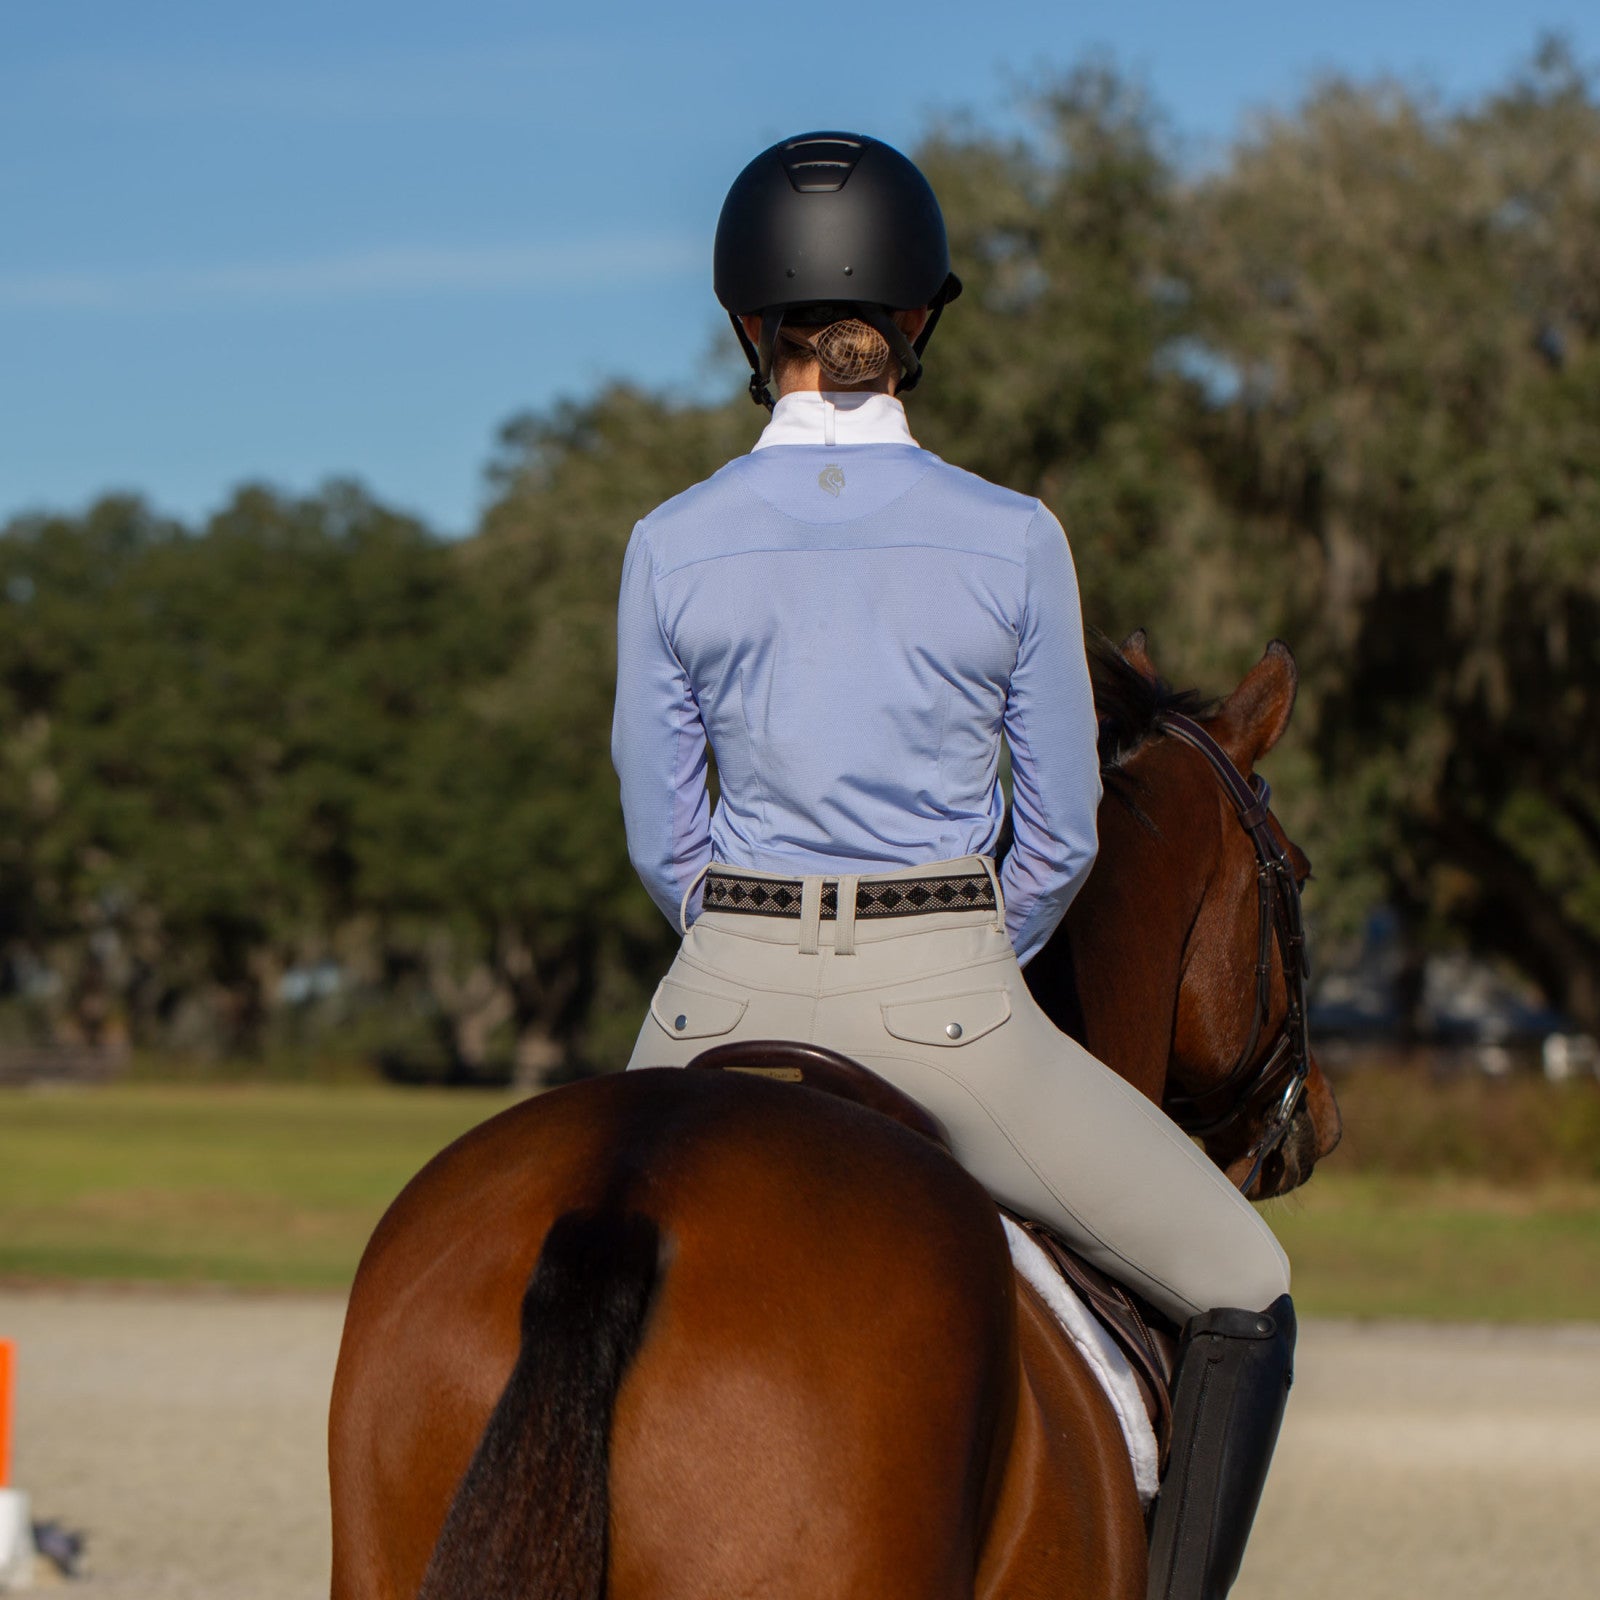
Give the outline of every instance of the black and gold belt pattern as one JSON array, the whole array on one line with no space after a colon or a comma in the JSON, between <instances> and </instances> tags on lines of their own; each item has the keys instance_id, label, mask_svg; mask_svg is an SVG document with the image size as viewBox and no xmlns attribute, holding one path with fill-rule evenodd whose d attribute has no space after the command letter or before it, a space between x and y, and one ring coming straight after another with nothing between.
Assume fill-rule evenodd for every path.
<instances>
[{"instance_id":1,"label":"black and gold belt pattern","mask_svg":"<svg viewBox=\"0 0 1600 1600\"><path fill-rule=\"evenodd\" d=\"M856 912L857 919L880 919L946 912L996 911L995 887L986 873L963 876L864 880L857 885ZM705 877L703 910L797 919L801 916L803 885L800 879L711 872ZM831 877L822 883L820 920L838 919L838 883Z\"/></svg>"}]
</instances>

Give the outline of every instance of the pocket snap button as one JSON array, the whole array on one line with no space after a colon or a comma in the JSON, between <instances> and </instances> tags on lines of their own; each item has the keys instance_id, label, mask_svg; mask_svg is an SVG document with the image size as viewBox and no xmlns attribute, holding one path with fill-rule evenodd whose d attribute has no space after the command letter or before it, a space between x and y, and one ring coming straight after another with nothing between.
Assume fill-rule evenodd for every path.
<instances>
[{"instance_id":1,"label":"pocket snap button","mask_svg":"<svg viewBox=\"0 0 1600 1600\"><path fill-rule=\"evenodd\" d=\"M956 1040L962 1037L963 1030L961 1024L954 1022L947 1024L944 1031L950 1039Z\"/></svg>"}]
</instances>

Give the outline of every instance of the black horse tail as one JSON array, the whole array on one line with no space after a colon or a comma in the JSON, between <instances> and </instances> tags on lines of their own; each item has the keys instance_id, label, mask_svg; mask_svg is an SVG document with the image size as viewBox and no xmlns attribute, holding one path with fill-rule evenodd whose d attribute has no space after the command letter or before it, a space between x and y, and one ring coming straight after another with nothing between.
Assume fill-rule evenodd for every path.
<instances>
[{"instance_id":1,"label":"black horse tail","mask_svg":"<svg viewBox=\"0 0 1600 1600\"><path fill-rule=\"evenodd\" d=\"M639 1344L658 1278L660 1242L657 1224L639 1213L610 1210L567 1212L551 1226L522 1303L520 1355L453 1501L417 1600L479 1600L499 1596L530 1600L600 1600L605 1590L609 1504L608 1475L611 1424L619 1383Z\"/></svg>"}]
</instances>

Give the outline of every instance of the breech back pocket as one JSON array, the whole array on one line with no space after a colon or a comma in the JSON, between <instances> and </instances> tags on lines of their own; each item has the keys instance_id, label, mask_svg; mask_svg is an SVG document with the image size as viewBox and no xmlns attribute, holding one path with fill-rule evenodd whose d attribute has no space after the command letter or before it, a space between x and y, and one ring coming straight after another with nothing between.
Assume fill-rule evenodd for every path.
<instances>
[{"instance_id":1,"label":"breech back pocket","mask_svg":"<svg viewBox=\"0 0 1600 1600\"><path fill-rule=\"evenodd\" d=\"M887 1003L882 1006L884 1026L892 1036L913 1043L944 1048L959 1048L991 1032L1007 1020L1011 1013L1010 997L1004 989L989 989L901 1003Z\"/></svg>"},{"instance_id":2,"label":"breech back pocket","mask_svg":"<svg viewBox=\"0 0 1600 1600\"><path fill-rule=\"evenodd\" d=\"M669 978L659 984L650 1006L652 1017L667 1035L678 1039L711 1038L731 1031L747 1009L747 1002L695 989Z\"/></svg>"}]
</instances>

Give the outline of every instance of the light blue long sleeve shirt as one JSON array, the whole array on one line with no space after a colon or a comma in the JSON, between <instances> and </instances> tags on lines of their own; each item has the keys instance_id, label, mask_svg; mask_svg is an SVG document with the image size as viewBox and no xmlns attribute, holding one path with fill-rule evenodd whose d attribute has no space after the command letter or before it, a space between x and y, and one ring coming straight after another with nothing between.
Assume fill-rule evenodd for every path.
<instances>
[{"instance_id":1,"label":"light blue long sleeve shirt","mask_svg":"<svg viewBox=\"0 0 1600 1600\"><path fill-rule=\"evenodd\" d=\"M625 557L618 617L618 682L612 739L631 860L654 900L676 925L681 901L709 861L785 876L863 874L993 851L1002 823L1001 739L1011 753L1014 841L1001 872L1008 933L1023 963L1047 941L1094 861L1100 787L1094 714L1074 567L1061 526L1042 504L961 471L915 445L893 398L785 396L759 446L637 524ZM706 786L708 742L716 761L721 799L712 812Z\"/></svg>"}]
</instances>

